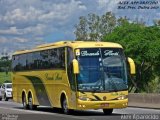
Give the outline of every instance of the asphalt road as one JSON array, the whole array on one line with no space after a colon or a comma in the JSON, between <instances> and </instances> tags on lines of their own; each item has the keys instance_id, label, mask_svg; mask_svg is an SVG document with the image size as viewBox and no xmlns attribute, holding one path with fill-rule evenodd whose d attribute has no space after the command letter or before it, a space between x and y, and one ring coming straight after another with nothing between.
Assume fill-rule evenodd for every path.
<instances>
[{"instance_id":1,"label":"asphalt road","mask_svg":"<svg viewBox=\"0 0 160 120\"><path fill-rule=\"evenodd\" d=\"M96 110L80 111L76 111L71 115L65 115L60 112L60 110L55 110L51 108L47 107L38 107L37 110L24 110L22 107L22 105L11 101L0 101L0 120L147 120L159 120L160 118L160 109L151 109L139 108L135 108L129 107L125 109L116 109L114 110L112 115L108 116L103 114L102 110Z\"/></svg>"}]
</instances>

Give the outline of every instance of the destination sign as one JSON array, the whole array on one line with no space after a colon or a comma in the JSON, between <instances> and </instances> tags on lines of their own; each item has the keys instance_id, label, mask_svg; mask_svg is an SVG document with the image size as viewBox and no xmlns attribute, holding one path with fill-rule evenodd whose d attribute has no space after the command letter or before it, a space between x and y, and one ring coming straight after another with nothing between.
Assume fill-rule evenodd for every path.
<instances>
[{"instance_id":1,"label":"destination sign","mask_svg":"<svg viewBox=\"0 0 160 120\"><path fill-rule=\"evenodd\" d=\"M81 56L99 56L100 55L99 51L93 52L95 53L89 53L86 49L85 51L81 51Z\"/></svg>"},{"instance_id":2,"label":"destination sign","mask_svg":"<svg viewBox=\"0 0 160 120\"><path fill-rule=\"evenodd\" d=\"M112 48L112 50L104 49L96 49L92 48L94 49L86 49L82 50L79 52L77 53L76 51L76 55L78 55L79 57L79 55L83 57L92 56L100 56L102 53L102 56L106 56L104 57L111 56L118 56L119 54L120 53L116 50L115 52Z\"/></svg>"},{"instance_id":3,"label":"destination sign","mask_svg":"<svg viewBox=\"0 0 160 120\"><path fill-rule=\"evenodd\" d=\"M117 52L112 51L114 50L105 50L104 53L105 56L116 56L120 54Z\"/></svg>"}]
</instances>

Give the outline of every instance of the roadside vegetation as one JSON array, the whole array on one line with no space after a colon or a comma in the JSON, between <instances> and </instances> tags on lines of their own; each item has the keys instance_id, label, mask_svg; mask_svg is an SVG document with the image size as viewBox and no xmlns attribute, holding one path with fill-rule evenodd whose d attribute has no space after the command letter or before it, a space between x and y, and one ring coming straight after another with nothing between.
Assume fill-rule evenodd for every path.
<instances>
[{"instance_id":1,"label":"roadside vegetation","mask_svg":"<svg viewBox=\"0 0 160 120\"><path fill-rule=\"evenodd\" d=\"M1 84L5 82L11 82L11 71L10 73L11 69L11 61L7 53L3 54L5 53L2 53L0 59L0 84Z\"/></svg>"},{"instance_id":2,"label":"roadside vegetation","mask_svg":"<svg viewBox=\"0 0 160 120\"><path fill-rule=\"evenodd\" d=\"M7 75L6 72L0 72L0 84L4 83L5 82L11 82L11 72L7 72L9 73Z\"/></svg>"}]
</instances>

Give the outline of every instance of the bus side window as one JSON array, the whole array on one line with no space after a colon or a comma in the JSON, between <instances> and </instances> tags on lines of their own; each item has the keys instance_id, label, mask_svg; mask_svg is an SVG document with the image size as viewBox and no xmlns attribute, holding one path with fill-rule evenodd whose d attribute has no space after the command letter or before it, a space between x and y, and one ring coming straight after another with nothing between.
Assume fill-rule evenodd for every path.
<instances>
[{"instance_id":1,"label":"bus side window","mask_svg":"<svg viewBox=\"0 0 160 120\"><path fill-rule=\"evenodd\" d=\"M32 53L27 53L26 58L26 70L32 70L33 69L32 66L33 63L32 58Z\"/></svg>"}]
</instances>

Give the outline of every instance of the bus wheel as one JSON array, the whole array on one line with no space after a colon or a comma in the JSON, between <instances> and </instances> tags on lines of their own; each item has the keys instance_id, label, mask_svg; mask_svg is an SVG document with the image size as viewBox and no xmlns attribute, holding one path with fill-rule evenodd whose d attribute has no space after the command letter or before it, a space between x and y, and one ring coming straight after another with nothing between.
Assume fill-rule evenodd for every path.
<instances>
[{"instance_id":1,"label":"bus wheel","mask_svg":"<svg viewBox=\"0 0 160 120\"><path fill-rule=\"evenodd\" d=\"M68 106L66 98L64 96L62 103L62 109L64 114L70 114L70 109L69 111Z\"/></svg>"},{"instance_id":2,"label":"bus wheel","mask_svg":"<svg viewBox=\"0 0 160 120\"><path fill-rule=\"evenodd\" d=\"M31 110L35 110L37 106L35 105L33 105L33 101L32 94L29 94L28 101L29 109Z\"/></svg>"},{"instance_id":3,"label":"bus wheel","mask_svg":"<svg viewBox=\"0 0 160 120\"><path fill-rule=\"evenodd\" d=\"M103 109L104 114L107 115L111 115L113 111L113 109Z\"/></svg>"},{"instance_id":4,"label":"bus wheel","mask_svg":"<svg viewBox=\"0 0 160 120\"><path fill-rule=\"evenodd\" d=\"M24 109L28 109L29 107L26 100L26 97L25 92L22 96L22 101L23 107Z\"/></svg>"}]
</instances>

